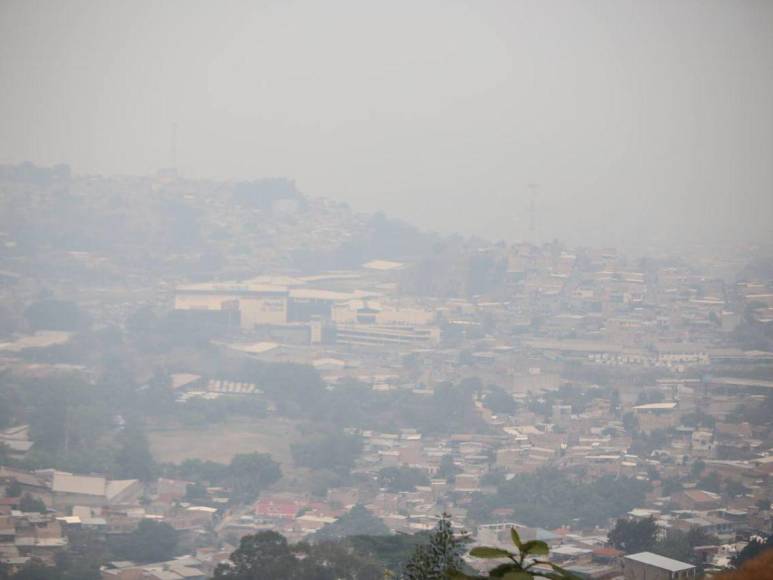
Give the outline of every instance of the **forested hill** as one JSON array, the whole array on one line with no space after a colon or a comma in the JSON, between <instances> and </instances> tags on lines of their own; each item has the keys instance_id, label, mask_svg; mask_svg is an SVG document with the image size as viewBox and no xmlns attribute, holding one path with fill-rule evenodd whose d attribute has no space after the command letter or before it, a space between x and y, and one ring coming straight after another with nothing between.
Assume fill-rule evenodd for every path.
<instances>
[{"instance_id":1,"label":"forested hill","mask_svg":"<svg viewBox=\"0 0 773 580\"><path fill-rule=\"evenodd\" d=\"M168 171L154 176L75 176L67 166L40 167L27 163L19 165L0 165L0 270L11 276L46 277L49 284L74 283L133 287L185 281L247 279L265 273L315 274L324 271L352 269L377 258L408 263L401 281L404 292L415 295L461 297L488 292L502 284L506 268L502 245L478 239L432 234L380 213L356 213L346 204L301 193L290 178L268 178L249 181L216 181L183 179Z\"/></svg>"}]
</instances>

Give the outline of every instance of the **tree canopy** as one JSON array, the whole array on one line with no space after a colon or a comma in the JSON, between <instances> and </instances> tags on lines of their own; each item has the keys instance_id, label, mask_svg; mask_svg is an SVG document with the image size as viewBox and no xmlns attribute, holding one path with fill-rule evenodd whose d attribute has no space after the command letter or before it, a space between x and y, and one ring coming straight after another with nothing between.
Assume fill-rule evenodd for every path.
<instances>
[{"instance_id":1,"label":"tree canopy","mask_svg":"<svg viewBox=\"0 0 773 580\"><path fill-rule=\"evenodd\" d=\"M233 457L228 467L228 480L233 492L234 497L243 501L249 501L255 499L262 489L271 485L281 478L282 473L278 463L273 460L269 454L256 453L238 454Z\"/></svg>"},{"instance_id":2,"label":"tree canopy","mask_svg":"<svg viewBox=\"0 0 773 580\"><path fill-rule=\"evenodd\" d=\"M518 405L510 394L502 388L492 384L489 388L489 392L484 395L482 402L493 413L501 415L509 415L514 413L517 409Z\"/></svg>"},{"instance_id":3,"label":"tree canopy","mask_svg":"<svg viewBox=\"0 0 773 580\"><path fill-rule=\"evenodd\" d=\"M31 303L23 313L32 330L76 331L88 325L90 321L88 315L81 310L76 303L69 301L46 299Z\"/></svg>"},{"instance_id":4,"label":"tree canopy","mask_svg":"<svg viewBox=\"0 0 773 580\"><path fill-rule=\"evenodd\" d=\"M443 514L428 538L428 542L417 546L409 560L405 565L403 575L406 580L442 580L448 577L449 572L462 570L464 566L462 559L466 538L454 533L449 514Z\"/></svg>"},{"instance_id":5,"label":"tree canopy","mask_svg":"<svg viewBox=\"0 0 773 580\"><path fill-rule=\"evenodd\" d=\"M297 465L317 469L338 469L348 471L353 467L354 463L362 450L362 441L359 436L348 434L342 431L334 430L319 433L306 437L303 441L291 445L291 453L294 461Z\"/></svg>"},{"instance_id":6,"label":"tree canopy","mask_svg":"<svg viewBox=\"0 0 773 580\"><path fill-rule=\"evenodd\" d=\"M220 564L215 571L214 579L225 578L235 580L382 580L384 576L384 568L378 563L356 552L352 547L341 543L323 542L316 544L303 543L290 545L282 535L273 531L265 531L243 537L238 548L231 554L229 563Z\"/></svg>"},{"instance_id":7,"label":"tree canopy","mask_svg":"<svg viewBox=\"0 0 773 580\"><path fill-rule=\"evenodd\" d=\"M357 504L350 511L343 515L334 522L326 525L312 535L312 537L315 541L326 539L338 539L358 535L367 535L374 536L387 535L391 533L389 529L379 518L374 515L363 505Z\"/></svg>"},{"instance_id":8,"label":"tree canopy","mask_svg":"<svg viewBox=\"0 0 773 580\"><path fill-rule=\"evenodd\" d=\"M453 483L456 475L463 470L455 464L453 457L449 453L442 456L436 473L436 477L445 479L449 483Z\"/></svg>"},{"instance_id":9,"label":"tree canopy","mask_svg":"<svg viewBox=\"0 0 773 580\"><path fill-rule=\"evenodd\" d=\"M490 496L477 495L473 499L469 514L479 521L487 520L495 508L510 508L519 521L528 525L554 528L574 521L584 526L605 525L610 518L618 517L643 502L649 484L632 478L607 476L591 481L574 480L566 473L553 468L544 468L529 474L519 474L509 480L500 480L497 485L497 493Z\"/></svg>"},{"instance_id":10,"label":"tree canopy","mask_svg":"<svg viewBox=\"0 0 773 580\"><path fill-rule=\"evenodd\" d=\"M415 490L416 486L426 486L430 484L430 480L426 473L420 469L404 466L398 467L386 467L381 469L378 474L378 478L379 486L391 492L411 491Z\"/></svg>"},{"instance_id":11,"label":"tree canopy","mask_svg":"<svg viewBox=\"0 0 773 580\"><path fill-rule=\"evenodd\" d=\"M733 558L733 566L739 568L749 561L760 555L760 554L770 552L773 548L773 533L765 539L759 538L752 538L747 545Z\"/></svg>"},{"instance_id":12,"label":"tree canopy","mask_svg":"<svg viewBox=\"0 0 773 580\"><path fill-rule=\"evenodd\" d=\"M167 523L146 519L141 521L137 528L126 537L116 542L112 550L117 557L123 559L141 563L159 562L169 560L175 556L178 542L178 535L176 530Z\"/></svg>"}]
</instances>

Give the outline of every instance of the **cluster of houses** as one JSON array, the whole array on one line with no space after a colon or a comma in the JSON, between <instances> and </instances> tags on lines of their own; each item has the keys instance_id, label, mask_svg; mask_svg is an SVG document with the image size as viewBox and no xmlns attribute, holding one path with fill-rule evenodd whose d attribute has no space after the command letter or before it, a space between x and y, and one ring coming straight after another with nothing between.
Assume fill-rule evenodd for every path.
<instances>
[{"instance_id":1,"label":"cluster of houses","mask_svg":"<svg viewBox=\"0 0 773 580\"><path fill-rule=\"evenodd\" d=\"M111 480L101 476L75 474L54 470L30 471L0 466L0 561L16 571L34 559L48 565L55 565L57 555L71 546L71 537L85 530L93 537L109 545L136 530L141 522L147 519L166 522L175 529L182 545L192 546L193 555L162 563L140 564L126 561L109 563L102 571L103 578L115 580L176 580L180 579L197 580L209 577L217 564L227 558L234 546L200 548L202 538L211 535L221 509L183 502L187 488L186 482L162 479L147 485L137 480Z\"/></svg>"}]
</instances>

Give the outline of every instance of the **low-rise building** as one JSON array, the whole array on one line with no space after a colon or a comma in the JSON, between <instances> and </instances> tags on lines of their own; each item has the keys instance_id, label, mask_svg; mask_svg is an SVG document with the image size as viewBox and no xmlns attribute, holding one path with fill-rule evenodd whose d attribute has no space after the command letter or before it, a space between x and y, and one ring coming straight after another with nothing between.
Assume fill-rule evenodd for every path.
<instances>
[{"instance_id":1,"label":"low-rise building","mask_svg":"<svg viewBox=\"0 0 773 580\"><path fill-rule=\"evenodd\" d=\"M623 570L625 580L676 580L696 577L696 568L691 564L686 563L649 552L636 553L623 557Z\"/></svg>"}]
</instances>

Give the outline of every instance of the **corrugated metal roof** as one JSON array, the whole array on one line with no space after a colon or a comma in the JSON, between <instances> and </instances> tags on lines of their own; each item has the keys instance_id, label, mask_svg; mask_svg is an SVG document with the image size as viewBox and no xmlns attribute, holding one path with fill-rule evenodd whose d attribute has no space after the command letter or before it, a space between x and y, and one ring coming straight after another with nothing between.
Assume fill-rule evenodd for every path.
<instances>
[{"instance_id":1,"label":"corrugated metal roof","mask_svg":"<svg viewBox=\"0 0 773 580\"><path fill-rule=\"evenodd\" d=\"M69 493L86 495L105 496L106 480L104 477L74 475L70 473L57 471L54 474L52 488L55 493Z\"/></svg>"},{"instance_id":2,"label":"corrugated metal roof","mask_svg":"<svg viewBox=\"0 0 773 580\"><path fill-rule=\"evenodd\" d=\"M636 554L625 556L625 560L631 560L635 561L673 572L686 570L694 568L693 565L669 558L649 552L642 552Z\"/></svg>"}]
</instances>

